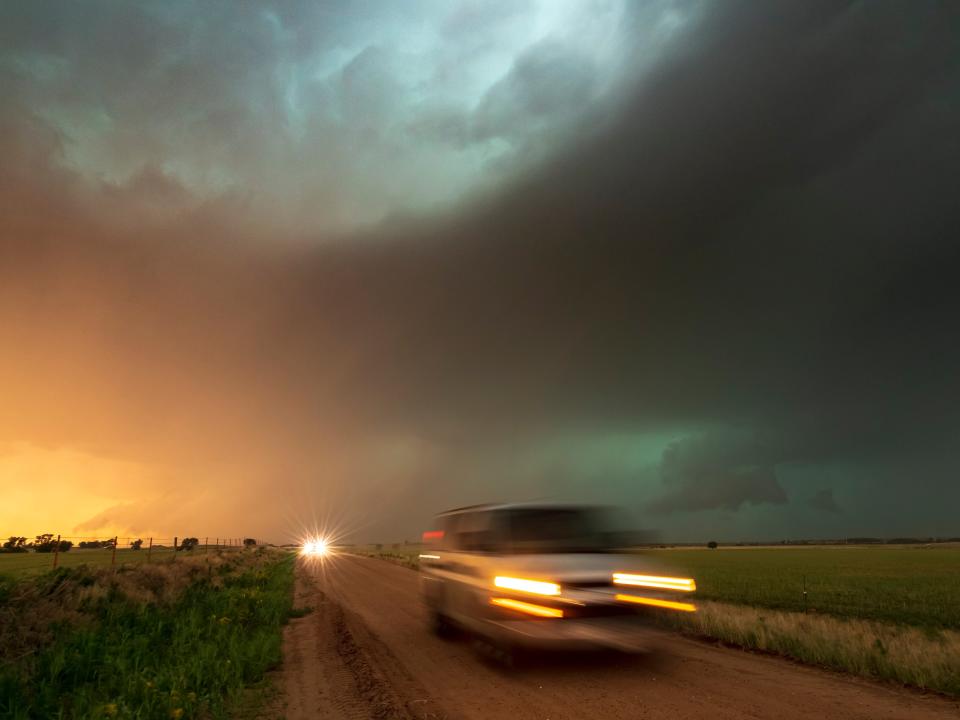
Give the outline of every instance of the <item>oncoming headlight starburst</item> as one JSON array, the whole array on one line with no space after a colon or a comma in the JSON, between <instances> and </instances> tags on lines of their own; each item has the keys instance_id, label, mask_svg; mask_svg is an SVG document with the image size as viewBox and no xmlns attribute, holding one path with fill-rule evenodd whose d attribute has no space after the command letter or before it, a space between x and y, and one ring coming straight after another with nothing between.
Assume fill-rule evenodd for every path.
<instances>
[{"instance_id":1,"label":"oncoming headlight starburst","mask_svg":"<svg viewBox=\"0 0 960 720\"><path fill-rule=\"evenodd\" d=\"M301 555L307 557L317 557L322 558L328 556L331 552L331 547L327 539L322 537L313 537L306 540L302 543Z\"/></svg>"}]
</instances>

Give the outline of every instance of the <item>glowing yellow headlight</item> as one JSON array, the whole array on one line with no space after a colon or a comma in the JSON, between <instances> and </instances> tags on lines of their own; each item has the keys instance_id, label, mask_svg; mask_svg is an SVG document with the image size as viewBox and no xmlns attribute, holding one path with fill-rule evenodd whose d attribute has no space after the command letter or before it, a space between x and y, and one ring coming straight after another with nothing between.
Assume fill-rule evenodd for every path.
<instances>
[{"instance_id":1,"label":"glowing yellow headlight","mask_svg":"<svg viewBox=\"0 0 960 720\"><path fill-rule=\"evenodd\" d=\"M696 608L694 604L671 601L657 598L652 598L622 594L618 594L614 596L616 600L626 602L687 612L695 612Z\"/></svg>"},{"instance_id":2,"label":"glowing yellow headlight","mask_svg":"<svg viewBox=\"0 0 960 720\"><path fill-rule=\"evenodd\" d=\"M497 576L494 580L494 585L500 588L541 595L560 595L560 586L556 583L532 580L505 576Z\"/></svg>"},{"instance_id":3,"label":"glowing yellow headlight","mask_svg":"<svg viewBox=\"0 0 960 720\"><path fill-rule=\"evenodd\" d=\"M614 584L621 585L647 587L687 592L691 592L696 590L696 585L694 580L690 578L679 578L645 575L639 575L624 573L613 573L613 580Z\"/></svg>"},{"instance_id":4,"label":"glowing yellow headlight","mask_svg":"<svg viewBox=\"0 0 960 720\"><path fill-rule=\"evenodd\" d=\"M495 598L490 599L491 604L506 608L515 610L540 617L563 618L563 609L549 607L508 598Z\"/></svg>"}]
</instances>

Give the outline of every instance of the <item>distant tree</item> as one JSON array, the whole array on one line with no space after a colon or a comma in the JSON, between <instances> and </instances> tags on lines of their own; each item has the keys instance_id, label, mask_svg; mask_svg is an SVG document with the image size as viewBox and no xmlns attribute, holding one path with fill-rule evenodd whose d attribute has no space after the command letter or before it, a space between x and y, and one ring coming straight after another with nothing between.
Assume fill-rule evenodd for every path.
<instances>
[{"instance_id":1,"label":"distant tree","mask_svg":"<svg viewBox=\"0 0 960 720\"><path fill-rule=\"evenodd\" d=\"M706 544L709 549L715 549L718 547L718 543L715 541L710 541Z\"/></svg>"},{"instance_id":2,"label":"distant tree","mask_svg":"<svg viewBox=\"0 0 960 720\"><path fill-rule=\"evenodd\" d=\"M72 548L73 542L66 540L62 540L58 543L57 541L52 539L52 534L43 534L37 536L32 546L34 552L41 553L50 553L56 550L60 552L66 552Z\"/></svg>"},{"instance_id":3,"label":"distant tree","mask_svg":"<svg viewBox=\"0 0 960 720\"><path fill-rule=\"evenodd\" d=\"M256 539L252 538L244 538L243 543L244 547L249 548L254 547L258 544Z\"/></svg>"},{"instance_id":4,"label":"distant tree","mask_svg":"<svg viewBox=\"0 0 960 720\"><path fill-rule=\"evenodd\" d=\"M179 549L182 550L191 551L196 548L199 544L198 538L192 537L186 537L182 539Z\"/></svg>"},{"instance_id":5,"label":"distant tree","mask_svg":"<svg viewBox=\"0 0 960 720\"><path fill-rule=\"evenodd\" d=\"M46 533L35 536L35 539L31 546L35 552L42 553L48 553L53 551L53 545L54 545L52 533Z\"/></svg>"},{"instance_id":6,"label":"distant tree","mask_svg":"<svg viewBox=\"0 0 960 720\"><path fill-rule=\"evenodd\" d=\"M10 536L7 541L5 541L0 549L0 552L9 553L22 553L27 552L27 548L25 547L26 537L18 536Z\"/></svg>"},{"instance_id":7,"label":"distant tree","mask_svg":"<svg viewBox=\"0 0 960 720\"><path fill-rule=\"evenodd\" d=\"M130 544L130 549L136 551L140 550L142 545L143 541L142 539L134 539Z\"/></svg>"},{"instance_id":8,"label":"distant tree","mask_svg":"<svg viewBox=\"0 0 960 720\"><path fill-rule=\"evenodd\" d=\"M113 540L112 538L108 540L99 540L81 541L78 545L79 548L84 549L96 549L111 548L113 545Z\"/></svg>"}]
</instances>

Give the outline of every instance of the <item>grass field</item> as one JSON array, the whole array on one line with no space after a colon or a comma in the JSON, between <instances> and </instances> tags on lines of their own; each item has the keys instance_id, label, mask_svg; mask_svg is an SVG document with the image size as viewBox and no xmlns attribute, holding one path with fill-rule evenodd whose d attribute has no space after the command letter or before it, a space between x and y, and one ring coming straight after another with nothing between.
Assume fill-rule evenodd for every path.
<instances>
[{"instance_id":1,"label":"grass field","mask_svg":"<svg viewBox=\"0 0 960 720\"><path fill-rule=\"evenodd\" d=\"M7 575L19 577L42 574L52 569L53 553L28 553L0 553L0 575ZM74 549L58 555L58 567L70 568L85 564L95 567L110 566L112 561L112 551L107 549ZM147 562L147 549L136 551L127 549L117 549L116 556L116 564L138 564ZM150 562L171 558L174 553L173 548L153 548L150 553ZM192 553L203 553L203 550L193 550ZM180 553L181 557L187 553Z\"/></svg>"},{"instance_id":2,"label":"grass field","mask_svg":"<svg viewBox=\"0 0 960 720\"><path fill-rule=\"evenodd\" d=\"M814 547L759 548L673 549L642 551L665 567L695 578L698 598L782 610L827 613L840 617L872 620L930 628L960 628L960 548L948 546L821 546Z\"/></svg>"},{"instance_id":3,"label":"grass field","mask_svg":"<svg viewBox=\"0 0 960 720\"><path fill-rule=\"evenodd\" d=\"M659 615L658 620L662 625L702 638L710 638L740 647L783 655L799 661L870 678L893 681L960 697L960 632L838 617L820 614L816 615L709 601L698 601L697 613L673 613Z\"/></svg>"},{"instance_id":4,"label":"grass field","mask_svg":"<svg viewBox=\"0 0 960 720\"><path fill-rule=\"evenodd\" d=\"M234 717L247 700L246 689L259 682L265 671L279 663L281 655L281 626L291 614L294 556L288 552L263 550L257 551L201 554L134 567L128 564L114 572L108 568L76 567L0 583L0 718L205 718Z\"/></svg>"}]
</instances>

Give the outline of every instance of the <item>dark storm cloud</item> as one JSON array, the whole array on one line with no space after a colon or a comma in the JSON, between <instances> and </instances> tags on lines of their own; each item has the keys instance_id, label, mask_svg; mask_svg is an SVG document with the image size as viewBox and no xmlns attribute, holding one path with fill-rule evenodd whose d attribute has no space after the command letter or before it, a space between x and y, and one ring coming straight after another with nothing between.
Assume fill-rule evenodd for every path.
<instances>
[{"instance_id":1,"label":"dark storm cloud","mask_svg":"<svg viewBox=\"0 0 960 720\"><path fill-rule=\"evenodd\" d=\"M746 437L738 433L729 432L690 438L681 442L674 442L664 450L659 469L661 478L667 488L664 494L650 504L649 510L654 513L671 513L680 510L701 510L717 508L734 511L739 510L745 503L756 504L766 503L781 504L788 502L787 494L777 480L772 458L766 457L765 448L752 437Z\"/></svg>"},{"instance_id":2,"label":"dark storm cloud","mask_svg":"<svg viewBox=\"0 0 960 720\"><path fill-rule=\"evenodd\" d=\"M11 4L0 9L0 72L10 102L21 102L64 139L64 162L85 175L122 183L146 165L161 167L197 195L208 199L228 191L246 196L259 212L268 213L277 232L338 233L397 211L443 206L481 183L513 172L569 135L572 119L595 109L611 92L583 94L583 66L611 74L619 65L618 0L603 0L589 9L539 3L510 3L508 8L467 3L411 2L395 7L377 3L213 2L120 3L107 0L68 8L49 3ZM483 104L481 131L459 132L446 118L470 119ZM606 49L595 51L590 28L608 33ZM581 17L579 32L571 38L564 21ZM530 129L524 134L503 124L509 119ZM547 77L544 68L569 73L567 78ZM422 141L433 135L444 141L440 148Z\"/></svg>"},{"instance_id":3,"label":"dark storm cloud","mask_svg":"<svg viewBox=\"0 0 960 720\"><path fill-rule=\"evenodd\" d=\"M816 492L816 494L810 498L809 503L812 508L822 511L833 513L840 513L841 509L835 499L832 488L822 488Z\"/></svg>"},{"instance_id":4,"label":"dark storm cloud","mask_svg":"<svg viewBox=\"0 0 960 720\"><path fill-rule=\"evenodd\" d=\"M593 100L595 77L588 58L579 58L568 48L548 42L543 42L529 49L517 60L508 74L487 91L475 112L473 123L475 137L482 140L497 137L513 141L517 135L524 138L545 132L544 121L548 123L547 129L571 117L578 117L582 108Z\"/></svg>"},{"instance_id":5,"label":"dark storm cloud","mask_svg":"<svg viewBox=\"0 0 960 720\"><path fill-rule=\"evenodd\" d=\"M49 125L9 112L4 184L0 311L7 321L5 345L27 348L22 357L9 357L3 432L43 443L72 443L160 463L170 457L204 475L239 473L255 488L286 487L292 496L313 482L339 489L354 512L367 511L384 534L403 535L436 504L519 496L548 485L543 466L569 479L569 454L530 469L530 453L551 438L664 437L644 472L636 459L618 469L611 450L602 476L616 477L621 499L650 513L780 510L797 495L783 481L784 467L801 473L805 488L823 488L822 467L843 467L857 480L882 464L894 497L955 497L958 343L951 329L960 304L956 282L960 105L956 10L943 5L728 2L693 11L658 59L619 98L615 111L593 117L555 157L526 175L441 216L385 220L378 229L303 248L272 248L264 216L235 195L199 199L158 170L98 189L57 165L61 136ZM485 126L500 134L543 113L564 115L562 96L587 97L591 73L546 54L527 68L522 59L490 95ZM388 57L373 48L355 56L334 85L360 117L391 101ZM429 118L401 124L404 136L470 138L470 116L434 108ZM129 217L184 192L182 217L159 214L132 233ZM945 503L926 503L910 520L917 531L944 516ZM81 425L63 407L97 408ZM369 156L339 160L374 174Z\"/></svg>"}]
</instances>

